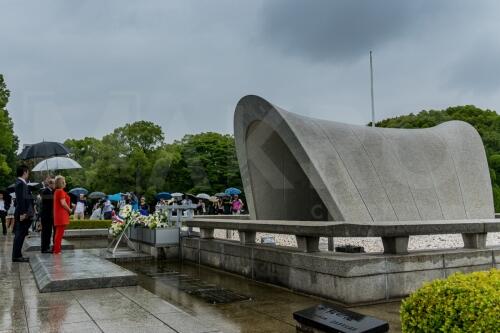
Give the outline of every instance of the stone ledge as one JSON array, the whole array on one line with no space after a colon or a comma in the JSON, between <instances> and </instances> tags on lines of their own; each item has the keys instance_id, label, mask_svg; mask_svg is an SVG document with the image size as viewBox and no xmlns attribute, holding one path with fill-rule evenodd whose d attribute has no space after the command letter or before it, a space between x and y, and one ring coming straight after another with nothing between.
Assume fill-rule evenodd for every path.
<instances>
[{"instance_id":1,"label":"stone ledge","mask_svg":"<svg viewBox=\"0 0 500 333\"><path fill-rule=\"evenodd\" d=\"M64 237L65 238L87 237L108 237L109 233L108 229L102 228L104 229L71 229L65 230Z\"/></svg>"},{"instance_id":2,"label":"stone ledge","mask_svg":"<svg viewBox=\"0 0 500 333\"><path fill-rule=\"evenodd\" d=\"M256 244L244 245L234 241L208 239L185 238L182 242L182 254L184 259L208 266L238 274L254 280L280 285L298 291L323 297L347 304L359 304L372 302L389 301L403 297L414 291L425 282L438 278L443 278L457 271L466 272L490 269L498 265L494 258L500 254L500 247L484 249L449 249L413 252L407 255L367 254L355 254L326 252L304 253L283 248ZM368 283L375 287L365 288Z\"/></svg>"},{"instance_id":3,"label":"stone ledge","mask_svg":"<svg viewBox=\"0 0 500 333\"><path fill-rule=\"evenodd\" d=\"M496 253L500 258L500 248L474 249L445 249L411 252L405 255L397 255L377 253L352 253L324 252L304 253L290 247L270 246L259 244L242 245L237 241L214 239L183 238L183 250L190 249L204 253L221 254L225 256L231 256L243 259L249 259L276 264L284 265L314 272L334 275L342 277L350 277L389 273L398 273L478 265L491 264ZM479 262L474 262L476 257Z\"/></svg>"},{"instance_id":4,"label":"stone ledge","mask_svg":"<svg viewBox=\"0 0 500 333\"><path fill-rule=\"evenodd\" d=\"M272 220L247 220L224 218L194 218L196 219L184 221L185 226L192 227L249 231L306 236L335 237L399 237L413 235L452 234L468 233L472 234L490 232L500 232L500 219L441 220L419 221L385 221L351 222L294 221Z\"/></svg>"},{"instance_id":5,"label":"stone ledge","mask_svg":"<svg viewBox=\"0 0 500 333\"><path fill-rule=\"evenodd\" d=\"M59 255L45 254L37 254L31 257L30 265L31 265L37 286L41 293L74 290L103 288L138 285L138 275L115 264L91 254L86 251L78 250L74 251L68 251Z\"/></svg>"},{"instance_id":6,"label":"stone ledge","mask_svg":"<svg viewBox=\"0 0 500 333\"><path fill-rule=\"evenodd\" d=\"M41 237L37 236L26 238L23 246L23 250L27 252L41 251ZM76 247L75 246L69 242L63 239L62 242L62 247L61 245L62 250L72 250Z\"/></svg>"}]
</instances>

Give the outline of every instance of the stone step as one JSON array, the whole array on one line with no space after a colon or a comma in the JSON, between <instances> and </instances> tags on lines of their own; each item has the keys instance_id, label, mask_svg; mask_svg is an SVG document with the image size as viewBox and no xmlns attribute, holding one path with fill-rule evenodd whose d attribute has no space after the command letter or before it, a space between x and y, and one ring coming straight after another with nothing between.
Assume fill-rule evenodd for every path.
<instances>
[{"instance_id":1,"label":"stone step","mask_svg":"<svg viewBox=\"0 0 500 333\"><path fill-rule=\"evenodd\" d=\"M29 238L27 237L24 242L23 249L24 251L29 252L40 251L41 249L41 237L39 236L30 236ZM63 239L62 242L62 250L73 250L75 247L72 243Z\"/></svg>"},{"instance_id":2,"label":"stone step","mask_svg":"<svg viewBox=\"0 0 500 333\"><path fill-rule=\"evenodd\" d=\"M36 254L31 257L30 264L40 293L74 290L117 287L138 285L138 278L136 274L109 261L92 254L84 250L75 250L73 251L66 251L59 255L45 254Z\"/></svg>"}]
</instances>

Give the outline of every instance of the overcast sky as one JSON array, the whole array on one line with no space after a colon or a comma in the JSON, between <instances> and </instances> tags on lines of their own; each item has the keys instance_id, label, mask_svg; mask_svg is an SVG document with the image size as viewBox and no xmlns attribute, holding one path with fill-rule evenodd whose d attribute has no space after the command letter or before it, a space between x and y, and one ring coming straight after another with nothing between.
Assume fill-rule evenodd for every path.
<instances>
[{"instance_id":1,"label":"overcast sky","mask_svg":"<svg viewBox=\"0 0 500 333\"><path fill-rule=\"evenodd\" d=\"M448 106L470 104L500 111L500 1L461 1L340 0L196 1L102 1L0 1L0 73L4 74L11 93L9 108L15 123L15 130L23 143L91 136L99 137L128 122L145 119L161 125L169 142L188 134L210 131L233 133L232 116L238 100L246 94L257 94L290 111L305 115L348 123L365 124L370 121L369 52L374 51L375 99L377 119L428 109L440 109Z\"/></svg>"}]
</instances>

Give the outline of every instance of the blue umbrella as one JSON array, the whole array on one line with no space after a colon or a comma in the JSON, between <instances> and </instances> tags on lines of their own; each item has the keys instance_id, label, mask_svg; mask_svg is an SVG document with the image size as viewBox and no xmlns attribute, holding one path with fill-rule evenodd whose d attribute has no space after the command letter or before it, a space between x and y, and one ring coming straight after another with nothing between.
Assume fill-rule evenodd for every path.
<instances>
[{"instance_id":1,"label":"blue umbrella","mask_svg":"<svg viewBox=\"0 0 500 333\"><path fill-rule=\"evenodd\" d=\"M232 187L227 189L223 192L226 194L231 196L233 195L237 195L241 194L241 190L240 190L236 188Z\"/></svg>"},{"instance_id":2,"label":"blue umbrella","mask_svg":"<svg viewBox=\"0 0 500 333\"><path fill-rule=\"evenodd\" d=\"M168 192L159 192L161 193L157 193L155 196L157 200L163 199L168 200L172 198L172 195Z\"/></svg>"},{"instance_id":3,"label":"blue umbrella","mask_svg":"<svg viewBox=\"0 0 500 333\"><path fill-rule=\"evenodd\" d=\"M74 188L69 191L69 193L74 195L76 196L80 196L80 194L87 195L88 191L87 189L83 188Z\"/></svg>"},{"instance_id":4,"label":"blue umbrella","mask_svg":"<svg viewBox=\"0 0 500 333\"><path fill-rule=\"evenodd\" d=\"M119 202L122 198L122 193L115 193L117 194L109 195L108 196L108 200L110 201Z\"/></svg>"}]
</instances>

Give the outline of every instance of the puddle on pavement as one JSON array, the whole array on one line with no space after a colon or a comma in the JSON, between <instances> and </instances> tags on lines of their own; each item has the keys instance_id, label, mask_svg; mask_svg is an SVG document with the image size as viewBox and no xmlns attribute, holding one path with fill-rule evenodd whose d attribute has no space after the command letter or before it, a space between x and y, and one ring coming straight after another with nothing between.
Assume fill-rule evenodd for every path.
<instances>
[{"instance_id":1,"label":"puddle on pavement","mask_svg":"<svg viewBox=\"0 0 500 333\"><path fill-rule=\"evenodd\" d=\"M135 272L139 273L156 280L158 284L159 282L175 288L181 291L199 298L211 304L226 304L234 302L245 301L251 300L251 298L241 294L204 281L199 278L173 270L170 265L158 264L152 266L140 266L134 268Z\"/></svg>"},{"instance_id":2,"label":"puddle on pavement","mask_svg":"<svg viewBox=\"0 0 500 333\"><path fill-rule=\"evenodd\" d=\"M317 298L294 293L288 290L274 286L260 283L231 274L184 262L156 261L138 261L118 264L139 274L139 285L191 314L206 324L215 327L223 332L296 332L295 323L292 316L294 312L319 304L323 301ZM390 321L391 332L400 332L399 311L399 302L378 305L350 308L355 311Z\"/></svg>"},{"instance_id":3,"label":"puddle on pavement","mask_svg":"<svg viewBox=\"0 0 500 333\"><path fill-rule=\"evenodd\" d=\"M286 290L258 283L233 275L192 264L186 263L163 261L138 261L118 264L139 274L139 285L196 317L200 320L215 327L224 332L295 332L295 323L292 316L293 312L320 303L317 299L294 294Z\"/></svg>"}]
</instances>

